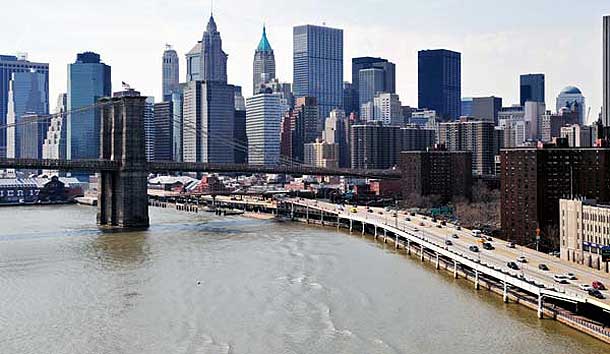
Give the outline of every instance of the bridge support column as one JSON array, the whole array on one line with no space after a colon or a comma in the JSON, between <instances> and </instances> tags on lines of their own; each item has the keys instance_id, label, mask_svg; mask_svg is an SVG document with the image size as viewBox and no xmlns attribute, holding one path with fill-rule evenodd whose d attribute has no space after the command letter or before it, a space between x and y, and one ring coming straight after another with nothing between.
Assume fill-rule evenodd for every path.
<instances>
[{"instance_id":1,"label":"bridge support column","mask_svg":"<svg viewBox=\"0 0 610 354\"><path fill-rule=\"evenodd\" d=\"M349 230L351 234L353 231L353 219L350 218L349 221L350 219L350 223Z\"/></svg>"},{"instance_id":2,"label":"bridge support column","mask_svg":"<svg viewBox=\"0 0 610 354\"><path fill-rule=\"evenodd\" d=\"M337 216L337 218L336 227L338 231L340 228L340 215L338 211Z\"/></svg>"},{"instance_id":3,"label":"bridge support column","mask_svg":"<svg viewBox=\"0 0 610 354\"><path fill-rule=\"evenodd\" d=\"M454 260L454 278L457 279L458 279L458 265L457 261Z\"/></svg>"},{"instance_id":4,"label":"bridge support column","mask_svg":"<svg viewBox=\"0 0 610 354\"><path fill-rule=\"evenodd\" d=\"M407 240L407 254L410 255L411 255L411 251L410 240Z\"/></svg>"},{"instance_id":5,"label":"bridge support column","mask_svg":"<svg viewBox=\"0 0 610 354\"><path fill-rule=\"evenodd\" d=\"M395 233L395 249L399 249L399 238L398 234Z\"/></svg>"},{"instance_id":6,"label":"bridge support column","mask_svg":"<svg viewBox=\"0 0 610 354\"><path fill-rule=\"evenodd\" d=\"M384 227L384 244L388 243L387 242L387 231Z\"/></svg>"},{"instance_id":7,"label":"bridge support column","mask_svg":"<svg viewBox=\"0 0 610 354\"><path fill-rule=\"evenodd\" d=\"M365 234L365 226L366 226L365 222L362 222L362 236L366 235Z\"/></svg>"},{"instance_id":8,"label":"bridge support column","mask_svg":"<svg viewBox=\"0 0 610 354\"><path fill-rule=\"evenodd\" d=\"M324 213L325 212L321 211L321 225L324 226Z\"/></svg>"},{"instance_id":9,"label":"bridge support column","mask_svg":"<svg viewBox=\"0 0 610 354\"><path fill-rule=\"evenodd\" d=\"M440 259L438 252L436 255L436 261L435 266L436 270L439 270L440 268L440 261L439 257Z\"/></svg>"},{"instance_id":10,"label":"bridge support column","mask_svg":"<svg viewBox=\"0 0 610 354\"><path fill-rule=\"evenodd\" d=\"M306 223L309 224L309 208L310 207L306 206Z\"/></svg>"},{"instance_id":11,"label":"bridge support column","mask_svg":"<svg viewBox=\"0 0 610 354\"><path fill-rule=\"evenodd\" d=\"M479 290L480 289L479 278L479 271L477 270L475 270L475 290Z\"/></svg>"},{"instance_id":12,"label":"bridge support column","mask_svg":"<svg viewBox=\"0 0 610 354\"><path fill-rule=\"evenodd\" d=\"M291 203L291 221L294 221L295 215L295 207L294 203ZM246 207L244 204L244 212L246 208Z\"/></svg>"},{"instance_id":13,"label":"bridge support column","mask_svg":"<svg viewBox=\"0 0 610 354\"><path fill-rule=\"evenodd\" d=\"M508 285L506 281L504 281L503 288L503 301L504 303L508 303L509 302L508 295Z\"/></svg>"},{"instance_id":14,"label":"bridge support column","mask_svg":"<svg viewBox=\"0 0 610 354\"><path fill-rule=\"evenodd\" d=\"M374 225L374 240L377 240L378 234L378 229L377 225Z\"/></svg>"},{"instance_id":15,"label":"bridge support column","mask_svg":"<svg viewBox=\"0 0 610 354\"><path fill-rule=\"evenodd\" d=\"M543 298L542 294L539 294L538 299L538 306L537 315L539 319L543 319Z\"/></svg>"},{"instance_id":16,"label":"bridge support column","mask_svg":"<svg viewBox=\"0 0 610 354\"><path fill-rule=\"evenodd\" d=\"M145 153L144 118L144 109L145 97L133 97L107 98L100 101L107 104L101 107L100 132L100 159L121 162L118 171L102 171L99 176L98 189L98 210L97 221L100 226L115 228L138 229L147 228L149 224L147 186L148 169Z\"/></svg>"},{"instance_id":17,"label":"bridge support column","mask_svg":"<svg viewBox=\"0 0 610 354\"><path fill-rule=\"evenodd\" d=\"M422 245L420 245L420 258L423 263L424 260L424 246Z\"/></svg>"}]
</instances>

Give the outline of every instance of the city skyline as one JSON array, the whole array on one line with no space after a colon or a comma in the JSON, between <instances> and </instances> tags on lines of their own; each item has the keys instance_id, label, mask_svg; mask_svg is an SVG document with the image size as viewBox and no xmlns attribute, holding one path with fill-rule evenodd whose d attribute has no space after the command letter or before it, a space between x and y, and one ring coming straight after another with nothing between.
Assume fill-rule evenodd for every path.
<instances>
[{"instance_id":1,"label":"city skyline","mask_svg":"<svg viewBox=\"0 0 610 354\"><path fill-rule=\"evenodd\" d=\"M519 0L513 4L492 5L479 1L463 6L447 0L430 6L411 1L385 3L397 9L390 14L373 14L365 27L359 19L371 2L355 4L350 8L343 6L344 0L318 7L318 1L299 5L298 11L290 11L290 6L279 1L265 2L215 3L214 14L222 33L225 50L229 55L228 74L230 83L249 88L252 75L251 56L260 38L260 29L264 23L276 53L278 79L288 82L292 80L292 27L303 24L326 25L345 30L344 73L351 73L351 58L361 56L382 56L397 64L397 91L404 105L417 105L417 50L442 48L462 52L462 97L496 95L503 98L506 106L519 102L519 74L541 72L547 77L546 103L551 103L564 86L574 85L580 88L592 108L590 121L597 117L601 106L602 88L601 16L610 12L602 1L593 1L583 10L570 15L571 21L558 21L559 15L573 9L570 2L540 0L528 5L528 11L520 11L518 18L507 15L521 8ZM174 45L181 61L181 81L185 74L184 56L200 36L210 11L210 1L189 1L168 5L160 0L143 7L141 1L123 5L128 15L136 8L143 16L125 16L115 13L106 15L96 4L87 4L89 11L79 10L83 4L74 4L78 20L41 1L33 1L38 9L52 14L54 26L47 26L46 18L28 26L10 38L0 50L4 55L28 51L30 60L51 63L50 98L66 91L66 67L76 53L89 50L99 52L113 68L113 85L117 88L122 80L160 101L161 89L157 75L160 71L159 59L166 43ZM85 20L91 25L77 34L61 22L71 23ZM18 15L0 24L4 32L13 32L20 20ZM398 16L403 8L419 13L405 22ZM477 21L459 17L474 9ZM507 16L488 18L491 11L503 12ZM237 21L241 24L238 29L229 25ZM494 72L495 80L489 80L488 72ZM21 4L16 4L15 13L19 13ZM142 43L133 47L132 40ZM238 14L231 10L240 7ZM539 16L541 11L549 16ZM132 60L137 54L138 62ZM344 74L344 80L351 80Z\"/></svg>"}]
</instances>

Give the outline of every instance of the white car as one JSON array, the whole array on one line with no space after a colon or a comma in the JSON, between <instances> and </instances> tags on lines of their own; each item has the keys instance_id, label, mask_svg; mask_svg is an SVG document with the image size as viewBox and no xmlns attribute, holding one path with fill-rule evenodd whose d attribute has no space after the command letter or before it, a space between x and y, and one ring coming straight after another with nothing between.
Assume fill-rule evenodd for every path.
<instances>
[{"instance_id":1,"label":"white car","mask_svg":"<svg viewBox=\"0 0 610 354\"><path fill-rule=\"evenodd\" d=\"M518 262L523 263L527 263L528 261L526 257L524 256L519 256L517 259Z\"/></svg>"},{"instance_id":2,"label":"white car","mask_svg":"<svg viewBox=\"0 0 610 354\"><path fill-rule=\"evenodd\" d=\"M553 279L557 282L561 284L569 284L568 278L564 275L561 275L557 274L553 276Z\"/></svg>"},{"instance_id":3,"label":"white car","mask_svg":"<svg viewBox=\"0 0 610 354\"><path fill-rule=\"evenodd\" d=\"M573 273L567 273L564 275L567 279L572 280L577 280L577 278L575 274Z\"/></svg>"},{"instance_id":4,"label":"white car","mask_svg":"<svg viewBox=\"0 0 610 354\"><path fill-rule=\"evenodd\" d=\"M587 292L593 289L593 287L591 285L587 284L582 284L578 286L580 287L579 288L584 291Z\"/></svg>"}]
</instances>

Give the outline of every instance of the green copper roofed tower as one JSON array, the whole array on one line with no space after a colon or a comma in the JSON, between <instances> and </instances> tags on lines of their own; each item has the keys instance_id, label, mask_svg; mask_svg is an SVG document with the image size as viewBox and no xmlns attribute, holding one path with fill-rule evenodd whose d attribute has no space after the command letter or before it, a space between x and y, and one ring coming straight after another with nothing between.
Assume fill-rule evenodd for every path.
<instances>
[{"instance_id":1,"label":"green copper roofed tower","mask_svg":"<svg viewBox=\"0 0 610 354\"><path fill-rule=\"evenodd\" d=\"M253 94L257 94L263 84L275 78L276 74L274 53L268 40L266 32L266 28L264 25L262 37L255 52L253 64Z\"/></svg>"}]
</instances>

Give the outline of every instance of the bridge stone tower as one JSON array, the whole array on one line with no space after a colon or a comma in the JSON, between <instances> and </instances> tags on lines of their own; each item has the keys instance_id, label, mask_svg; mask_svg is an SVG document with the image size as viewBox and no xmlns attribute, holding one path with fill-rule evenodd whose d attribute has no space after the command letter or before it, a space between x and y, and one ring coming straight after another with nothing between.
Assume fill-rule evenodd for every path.
<instances>
[{"instance_id":1,"label":"bridge stone tower","mask_svg":"<svg viewBox=\"0 0 610 354\"><path fill-rule=\"evenodd\" d=\"M121 228L147 228L149 224L147 188L147 162L145 152L145 138L144 119L145 97L138 96L134 97L105 98L99 101L104 104L101 109L101 132L100 159L118 161L120 168L116 171L101 171L98 184L98 224L102 226Z\"/></svg>"}]
</instances>

